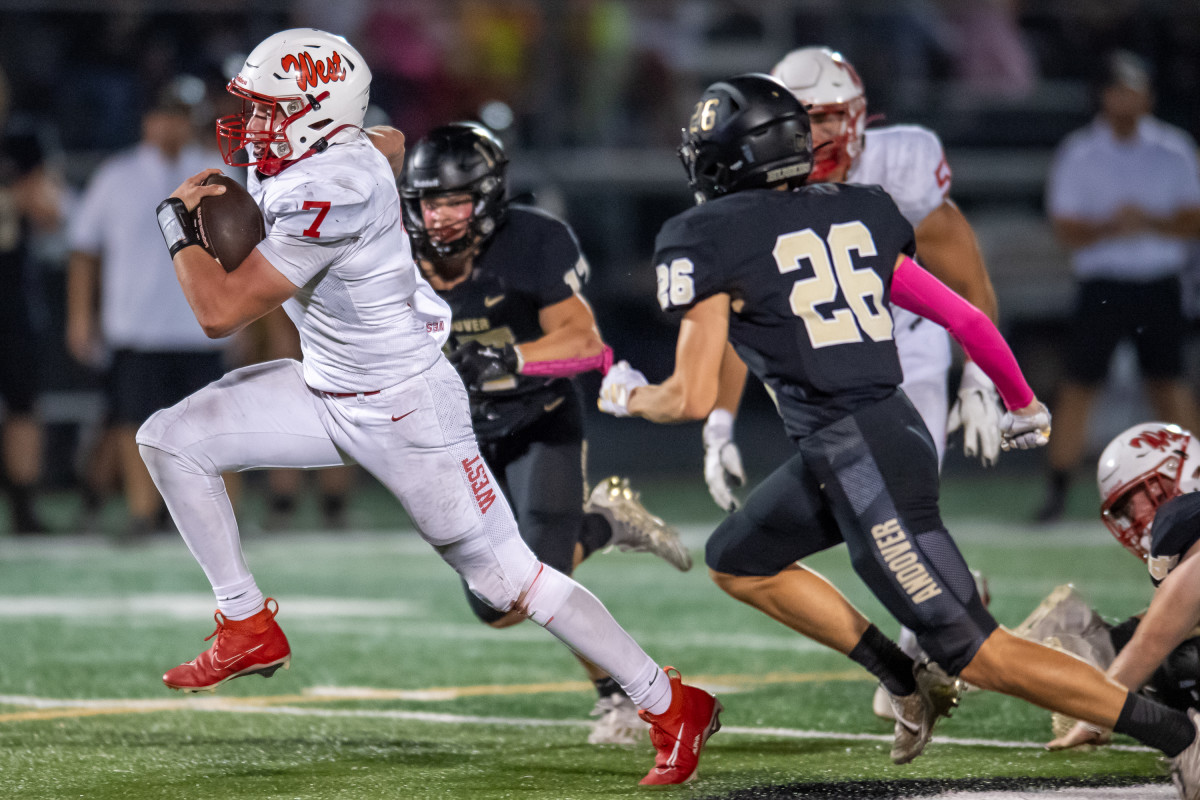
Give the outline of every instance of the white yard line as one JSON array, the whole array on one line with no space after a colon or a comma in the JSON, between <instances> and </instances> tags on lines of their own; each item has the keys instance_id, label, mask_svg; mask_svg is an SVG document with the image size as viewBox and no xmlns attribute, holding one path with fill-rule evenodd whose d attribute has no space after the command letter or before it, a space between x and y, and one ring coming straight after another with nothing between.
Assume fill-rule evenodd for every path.
<instances>
[{"instance_id":1,"label":"white yard line","mask_svg":"<svg viewBox=\"0 0 1200 800\"><path fill-rule=\"evenodd\" d=\"M0 704L40 710L60 709L103 710L114 713L124 710L134 713L153 711L188 710L212 712L270 714L301 716L407 720L458 725L492 725L522 727L590 726L592 722L586 719L554 720L531 718L470 715L398 710L352 709L329 709L287 705L265 705L273 701L270 696L249 698L209 697L124 700L73 699L55 699L21 695L0 695ZM804 740L866 741L892 743L892 734L883 735L768 727L723 726L720 731L725 734ZM937 736L935 741L941 744L1009 749L1044 749L1044 742L999 740ZM348 696L344 691L331 690L326 694L306 694L305 701L324 701L345 700ZM418 699L440 698L451 690L413 690L412 695ZM1111 744L1110 749L1125 752L1153 752L1147 747Z\"/></svg>"},{"instance_id":2,"label":"white yard line","mask_svg":"<svg viewBox=\"0 0 1200 800\"><path fill-rule=\"evenodd\" d=\"M215 603L211 593L149 594L132 593L124 595L97 596L45 595L0 595L0 618L49 617L77 618L110 617L115 619L135 614L140 617L168 617L174 619L201 620L212 615ZM341 597L296 596L287 598L287 617L312 619L341 618L383 618L387 619L427 617L427 603L395 599L349 599Z\"/></svg>"},{"instance_id":3,"label":"white yard line","mask_svg":"<svg viewBox=\"0 0 1200 800\"><path fill-rule=\"evenodd\" d=\"M423 600L375 599L357 599L289 595L284 602L285 626L305 626L308 631L330 626L343 627L346 619L358 621L354 633L368 635L376 631L372 626L386 626L389 632L409 639L467 641L545 642L551 641L544 631L532 626L500 630L473 623L450 623L438 620L435 625L428 624L435 616L429 603ZM32 617L87 620L90 626L108 620L115 626L126 624L125 619L133 615L143 622L156 619L183 620L203 628L213 612L214 601L210 593L152 594L131 593L126 595L94 596L50 595L0 595L0 618L24 619ZM805 653L828 651L825 647L811 640L780 628L778 633L754 634L733 632L725 633L680 630L656 637L657 646L676 648L689 646L740 651Z\"/></svg>"},{"instance_id":4,"label":"white yard line","mask_svg":"<svg viewBox=\"0 0 1200 800\"><path fill-rule=\"evenodd\" d=\"M393 531L343 531L334 536L325 531L299 531L265 534L249 531L243 536L246 550L300 552L314 563L319 563L323 552L354 552L366 549L384 555L433 554L431 549L411 528L398 528ZM1019 523L998 523L982 518L947 520L952 536L961 541L986 543L990 548L1027 551L1032 548L1097 547L1111 548L1114 542L1097 518L1095 522L1073 521L1048 527L1036 527ZM0 557L11 558L17 557L70 561L89 554L131 552L106 539L92 535L57 535L52 537L0 538ZM181 540L174 536L161 536L135 551L139 558L169 558L186 552ZM679 525L682 540L689 549L700 550L720 521L710 523Z\"/></svg>"},{"instance_id":5,"label":"white yard line","mask_svg":"<svg viewBox=\"0 0 1200 800\"><path fill-rule=\"evenodd\" d=\"M235 698L214 696L127 700L68 700L19 695L0 695L0 705L17 706L31 711L0 715L0 724L32 719L62 718L54 711L63 711L62 717L179 711L261 714L317 718L385 719L460 726L482 725L535 728L583 728L593 724L585 719L558 720L379 709L335 709L307 707L296 705L270 705L272 697ZM1125 787L1024 789L971 791L956 790L935 795L920 795L925 800L1166 800L1177 796L1171 786L1162 783ZM890 745L892 736L770 727L724 726L721 731L722 736L746 736L800 740L867 741ZM935 744L980 747L1007 750L1042 750L1043 742L1011 741L937 736ZM347 690L330 687L323 690L312 690L303 697L275 697L274 702L346 700L349 696L369 699L380 690ZM387 690L390 697L411 696L415 699L441 699L455 690L430 689L409 691ZM1144 747L1116 745L1110 749L1127 752L1153 752Z\"/></svg>"}]
</instances>

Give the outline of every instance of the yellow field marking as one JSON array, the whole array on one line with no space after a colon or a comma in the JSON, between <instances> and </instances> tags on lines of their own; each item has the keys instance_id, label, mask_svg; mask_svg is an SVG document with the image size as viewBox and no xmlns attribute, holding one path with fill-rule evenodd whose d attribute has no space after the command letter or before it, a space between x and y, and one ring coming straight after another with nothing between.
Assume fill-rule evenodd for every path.
<instances>
[{"instance_id":1,"label":"yellow field marking","mask_svg":"<svg viewBox=\"0 0 1200 800\"><path fill-rule=\"evenodd\" d=\"M858 681L875 682L876 679L863 669L800 673L778 672L770 672L757 675L739 675L689 676L687 681L699 684L749 687L774 684L795 683Z\"/></svg>"},{"instance_id":2,"label":"yellow field marking","mask_svg":"<svg viewBox=\"0 0 1200 800\"><path fill-rule=\"evenodd\" d=\"M0 714L0 723L37 720L70 719L104 715L144 713L177 710L221 710L236 711L248 708L324 702L401 700L416 701L442 701L468 697L530 695L536 694L587 691L593 687L584 680L505 685L482 685L420 689L381 689L366 687L315 687L298 694L239 697L201 697L190 699L167 698L118 701L92 700L51 700L40 698L0 697L0 704L50 706L30 710ZM750 688L768 685L844 681L874 681L869 674L861 670L801 673L773 672L756 675L697 675L688 677L689 682L709 687Z\"/></svg>"},{"instance_id":3,"label":"yellow field marking","mask_svg":"<svg viewBox=\"0 0 1200 800\"><path fill-rule=\"evenodd\" d=\"M172 706L163 706L139 708L125 706L116 706L99 708L45 709L0 715L0 722L6 722L71 718L79 718L102 715L129 714L155 712L172 709Z\"/></svg>"},{"instance_id":4,"label":"yellow field marking","mask_svg":"<svg viewBox=\"0 0 1200 800\"><path fill-rule=\"evenodd\" d=\"M393 689L378 689L367 687L315 687L304 691L304 701L361 700L449 700L464 697L487 696L506 696L528 694L585 691L591 688L591 684L583 681L506 685L484 685L413 690ZM770 672L759 675L688 675L688 682L704 686L736 688L747 688L775 684L850 681L875 681L869 674L861 670L801 673Z\"/></svg>"}]
</instances>

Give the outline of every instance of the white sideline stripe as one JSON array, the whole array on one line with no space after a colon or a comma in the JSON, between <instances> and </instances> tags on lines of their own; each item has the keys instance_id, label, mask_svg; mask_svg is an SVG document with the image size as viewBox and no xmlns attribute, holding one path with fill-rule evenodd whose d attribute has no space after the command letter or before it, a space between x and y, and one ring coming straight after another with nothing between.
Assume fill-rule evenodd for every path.
<instances>
[{"instance_id":1,"label":"white sideline stripe","mask_svg":"<svg viewBox=\"0 0 1200 800\"><path fill-rule=\"evenodd\" d=\"M68 596L0 595L0 618L121 619L132 615L143 621L153 617L192 622L210 619L216 604L211 593L189 594L134 594L110 596ZM394 626L396 620L410 620L414 623L427 623L432 613L422 601L353 599L288 595L283 610L285 626L294 621L311 626L340 625L343 619L374 620ZM656 639L661 646L681 647L688 646L756 651L821 652L827 648L807 638L780 629L779 634L753 634L729 633L718 636L705 632L675 632ZM419 625L419 629L389 627L391 633L413 639L531 642L548 642L545 632L536 628L496 629L476 624L439 623L435 626ZM358 633L370 632L359 628Z\"/></svg>"},{"instance_id":2,"label":"white sideline stripe","mask_svg":"<svg viewBox=\"0 0 1200 800\"><path fill-rule=\"evenodd\" d=\"M273 714L297 716L397 719L459 725L479 724L520 727L573 727L593 725L590 720L555 720L513 717L497 717L397 710L361 710L325 709L291 706L263 706L261 697L251 703L239 698L210 697L179 699L145 699L137 700L57 699L12 695L0 695L0 704L40 709L67 708L104 709L143 711L158 708L165 710L183 709L201 711ZM721 732L728 734L807 740L838 740L892 743L893 735L848 733L769 727L722 726ZM1012 741L937 736L934 741L943 744L1011 749L1044 749L1044 742ZM1108 745L1109 750L1125 752L1154 752L1151 748L1128 745Z\"/></svg>"},{"instance_id":3,"label":"white sideline stripe","mask_svg":"<svg viewBox=\"0 0 1200 800\"><path fill-rule=\"evenodd\" d=\"M1036 528L1018 523L998 523L982 517L949 519L950 534L959 542L985 544L992 549L1034 551L1046 548L1113 547L1113 540L1099 521L1074 521ZM324 553L372 551L400 556L410 554L432 554L432 550L410 527L399 527L389 531L343 531L333 540L326 531L293 531L261 536L252 531L245 531L243 549L265 555L270 554L303 552L316 564ZM99 554L128 553L104 537L82 534L47 537L0 538L0 558L38 558L64 562ZM683 543L691 550L700 550L721 520L715 519L710 523L692 523L678 526ZM186 551L178 537L165 537L147 544L139 553L141 558L171 558Z\"/></svg>"},{"instance_id":4,"label":"white sideline stripe","mask_svg":"<svg viewBox=\"0 0 1200 800\"><path fill-rule=\"evenodd\" d=\"M30 595L0 596L0 617L111 617L156 615L188 620L203 619L213 613L216 603L210 592L189 594L135 594L112 596L40 596ZM287 599L287 617L324 618L337 617L374 618L412 618L428 616L420 603L397 599L378 600L300 596Z\"/></svg>"},{"instance_id":5,"label":"white sideline stripe","mask_svg":"<svg viewBox=\"0 0 1200 800\"><path fill-rule=\"evenodd\" d=\"M757 735L797 739L830 739L860 741L876 741L891 744L893 740L893 735L861 734L803 730L782 728L727 727L722 725L721 731L745 735ZM1044 749L1044 742L993 740L989 739L944 737L939 735L932 740L937 743L970 746L991 747L1003 749ZM1133 745L1108 745L1106 749L1123 752L1155 752L1151 748Z\"/></svg>"}]
</instances>

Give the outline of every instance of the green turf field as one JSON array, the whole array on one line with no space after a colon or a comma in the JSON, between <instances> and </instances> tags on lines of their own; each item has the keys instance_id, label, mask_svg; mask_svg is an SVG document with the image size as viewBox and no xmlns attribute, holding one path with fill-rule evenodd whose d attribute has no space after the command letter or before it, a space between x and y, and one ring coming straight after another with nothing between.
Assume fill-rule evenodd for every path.
<instances>
[{"instance_id":1,"label":"green turf field","mask_svg":"<svg viewBox=\"0 0 1200 800\"><path fill-rule=\"evenodd\" d=\"M371 513L369 530L349 533L245 533L245 552L261 587L280 601L279 619L293 646L293 667L267 680L253 676L227 684L216 696L181 696L162 687L160 673L205 649L214 605L205 579L178 537L122 549L99 537L0 538L0 797L7 798L610 798L669 793L673 797L718 797L756 786L991 777L1165 780L1165 762L1140 747L1055 755L1036 746L1049 738L1049 714L1007 698L971 692L922 758L904 768L890 765L890 727L869 713L873 686L865 672L720 593L700 567L684 575L645 555L599 553L576 573L656 658L719 694L727 709L694 783L678 789L644 790L635 785L654 761L650 747L594 747L585 742L594 695L568 651L531 623L496 632L474 621L456 578L385 503ZM996 617L1014 626L1056 585L1069 579L1108 616L1124 616L1145 606L1151 590L1143 569L1095 523L1078 521L1036 532L1012 521L1016 493L961 491L947 485L947 517L969 561L988 574ZM712 523L702 485L679 494L648 487L647 500L687 520L686 537L699 562L703 540ZM896 626L850 572L843 549L811 560L890 634ZM397 520L394 527L379 523L379 508Z\"/></svg>"}]
</instances>

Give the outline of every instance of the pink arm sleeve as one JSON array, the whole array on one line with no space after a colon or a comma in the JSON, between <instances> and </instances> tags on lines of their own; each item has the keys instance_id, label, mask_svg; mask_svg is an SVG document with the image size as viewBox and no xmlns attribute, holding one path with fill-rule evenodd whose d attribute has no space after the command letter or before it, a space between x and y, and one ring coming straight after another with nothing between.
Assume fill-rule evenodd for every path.
<instances>
[{"instance_id":1,"label":"pink arm sleeve","mask_svg":"<svg viewBox=\"0 0 1200 800\"><path fill-rule=\"evenodd\" d=\"M993 381L1007 408L1013 410L1025 407L1034 400L1034 393L1027 383L1009 347L988 317L950 289L905 255L894 272L891 287L891 302L947 329L968 355Z\"/></svg>"},{"instance_id":2,"label":"pink arm sleeve","mask_svg":"<svg viewBox=\"0 0 1200 800\"><path fill-rule=\"evenodd\" d=\"M612 348L606 345L600 354L587 358L579 358L532 362L525 362L520 371L523 375L550 377L568 377L592 370L599 370L603 376L607 373L613 362L613 353Z\"/></svg>"}]
</instances>

